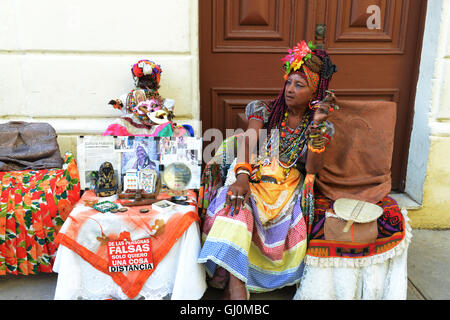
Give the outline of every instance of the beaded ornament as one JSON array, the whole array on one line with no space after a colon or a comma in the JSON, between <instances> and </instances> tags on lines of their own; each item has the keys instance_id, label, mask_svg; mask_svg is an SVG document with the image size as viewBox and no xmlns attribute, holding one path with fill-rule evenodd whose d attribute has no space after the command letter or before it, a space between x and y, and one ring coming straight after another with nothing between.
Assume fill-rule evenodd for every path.
<instances>
[{"instance_id":1,"label":"beaded ornament","mask_svg":"<svg viewBox=\"0 0 450 320\"><path fill-rule=\"evenodd\" d=\"M136 83L144 76L150 75L155 79L157 84L159 84L160 80L160 76L162 72L161 66L152 61L144 59L145 60L140 60L135 64L132 66L131 71L133 76Z\"/></svg>"}]
</instances>

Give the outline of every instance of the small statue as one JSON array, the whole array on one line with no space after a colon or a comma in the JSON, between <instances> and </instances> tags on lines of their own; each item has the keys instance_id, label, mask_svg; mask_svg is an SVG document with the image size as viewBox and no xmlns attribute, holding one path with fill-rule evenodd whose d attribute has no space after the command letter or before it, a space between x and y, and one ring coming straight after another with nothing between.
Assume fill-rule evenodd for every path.
<instances>
[{"instance_id":1,"label":"small statue","mask_svg":"<svg viewBox=\"0 0 450 320\"><path fill-rule=\"evenodd\" d=\"M122 116L113 123L108 126L103 135L118 136L130 136L137 135L154 137L187 136L193 136L193 128L188 124L179 126L171 121L174 117L174 108L175 100L161 97L158 91L162 71L161 66L150 60L140 60L130 68L135 84L135 88L128 93L121 95L119 98L108 101L114 108L122 111Z\"/></svg>"},{"instance_id":2,"label":"small statue","mask_svg":"<svg viewBox=\"0 0 450 320\"><path fill-rule=\"evenodd\" d=\"M110 162L103 162L98 171L93 173L93 179L95 183L95 191L97 196L103 197L107 197L116 194L118 187L116 179L114 173L114 168Z\"/></svg>"}]
</instances>

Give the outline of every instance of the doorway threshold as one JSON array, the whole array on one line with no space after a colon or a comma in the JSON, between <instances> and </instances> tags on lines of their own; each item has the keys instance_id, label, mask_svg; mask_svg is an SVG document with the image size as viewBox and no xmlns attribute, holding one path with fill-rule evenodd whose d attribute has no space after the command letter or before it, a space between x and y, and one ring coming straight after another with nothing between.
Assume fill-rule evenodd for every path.
<instances>
[{"instance_id":1,"label":"doorway threshold","mask_svg":"<svg viewBox=\"0 0 450 320\"><path fill-rule=\"evenodd\" d=\"M412 199L407 193L403 192L396 192L394 191L389 194L390 198L391 197L395 200L396 200L400 208L404 208L408 210L417 210L422 208L422 204L419 203Z\"/></svg>"}]
</instances>

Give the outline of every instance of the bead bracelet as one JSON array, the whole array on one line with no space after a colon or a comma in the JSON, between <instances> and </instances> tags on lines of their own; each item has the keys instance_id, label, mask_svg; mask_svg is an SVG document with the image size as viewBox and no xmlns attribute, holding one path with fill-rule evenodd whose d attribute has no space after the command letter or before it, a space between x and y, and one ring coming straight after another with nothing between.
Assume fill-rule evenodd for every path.
<instances>
[{"instance_id":1,"label":"bead bracelet","mask_svg":"<svg viewBox=\"0 0 450 320\"><path fill-rule=\"evenodd\" d=\"M237 163L234 169L235 173L236 175L236 173L239 168L243 168L247 170L248 172L252 172L252 168L250 164L245 162L241 163Z\"/></svg>"},{"instance_id":2,"label":"bead bracelet","mask_svg":"<svg viewBox=\"0 0 450 320\"><path fill-rule=\"evenodd\" d=\"M308 149L315 153L319 154L325 151L325 146L323 146L323 147L319 149L314 147L310 144L308 144Z\"/></svg>"},{"instance_id":3,"label":"bead bracelet","mask_svg":"<svg viewBox=\"0 0 450 320\"><path fill-rule=\"evenodd\" d=\"M251 175L249 171L245 169L239 169L238 171L237 169L236 175L235 173L236 177L240 174L245 174L249 176L250 178L250 174Z\"/></svg>"}]
</instances>

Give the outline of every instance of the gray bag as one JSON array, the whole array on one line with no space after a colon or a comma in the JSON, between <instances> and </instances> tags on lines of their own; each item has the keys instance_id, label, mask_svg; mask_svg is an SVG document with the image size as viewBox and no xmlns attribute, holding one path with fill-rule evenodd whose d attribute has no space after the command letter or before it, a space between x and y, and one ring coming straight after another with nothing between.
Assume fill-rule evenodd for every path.
<instances>
[{"instance_id":1,"label":"gray bag","mask_svg":"<svg viewBox=\"0 0 450 320\"><path fill-rule=\"evenodd\" d=\"M62 168L63 163L63 159L60 154L59 146L57 142L57 135L53 127L47 123L31 123L19 121L12 121L0 125L0 171L35 170L57 168Z\"/></svg>"}]
</instances>

